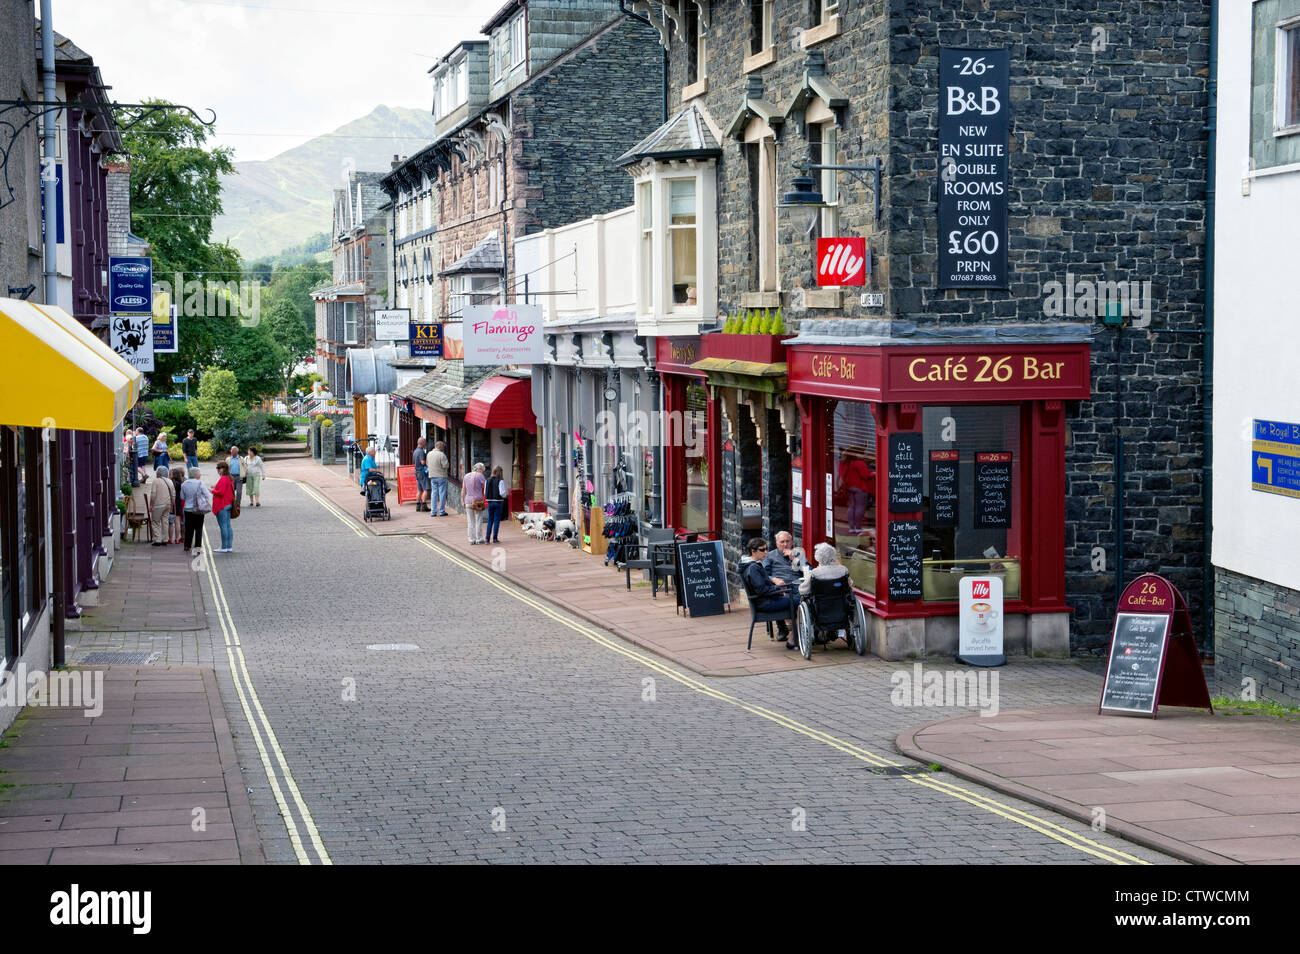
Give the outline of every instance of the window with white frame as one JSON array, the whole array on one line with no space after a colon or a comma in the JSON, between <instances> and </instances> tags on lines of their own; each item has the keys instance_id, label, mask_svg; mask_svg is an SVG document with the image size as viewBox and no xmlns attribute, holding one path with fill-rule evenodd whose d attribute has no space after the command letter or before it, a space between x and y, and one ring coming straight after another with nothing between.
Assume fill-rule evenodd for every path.
<instances>
[{"instance_id":1,"label":"window with white frame","mask_svg":"<svg viewBox=\"0 0 1300 954\"><path fill-rule=\"evenodd\" d=\"M814 228L814 237L835 237L838 233L838 172L831 170L822 170L820 174L820 190L827 207L821 210ZM831 121L808 125L808 135L811 155L815 164L826 165L838 165L838 127Z\"/></svg>"},{"instance_id":2,"label":"window with white frame","mask_svg":"<svg viewBox=\"0 0 1300 954\"><path fill-rule=\"evenodd\" d=\"M773 136L758 135L746 145L751 191L752 215L757 291L778 291L777 187L776 178L776 146Z\"/></svg>"},{"instance_id":3,"label":"window with white frame","mask_svg":"<svg viewBox=\"0 0 1300 954\"><path fill-rule=\"evenodd\" d=\"M1300 132L1300 16L1279 24L1276 36L1276 114L1275 123L1276 131L1286 134Z\"/></svg>"},{"instance_id":4,"label":"window with white frame","mask_svg":"<svg viewBox=\"0 0 1300 954\"><path fill-rule=\"evenodd\" d=\"M692 177L668 179L669 216L668 225L670 275L673 307L694 308L698 303L697 204L696 179Z\"/></svg>"},{"instance_id":5,"label":"window with white frame","mask_svg":"<svg viewBox=\"0 0 1300 954\"><path fill-rule=\"evenodd\" d=\"M654 224L653 183L648 180L637 185L637 212L641 232L639 270L639 279L641 311L648 312L653 306L654 244Z\"/></svg>"},{"instance_id":6,"label":"window with white frame","mask_svg":"<svg viewBox=\"0 0 1300 954\"><path fill-rule=\"evenodd\" d=\"M761 53L774 45L774 0L751 0L751 33L750 54L756 54Z\"/></svg>"},{"instance_id":7,"label":"window with white frame","mask_svg":"<svg viewBox=\"0 0 1300 954\"><path fill-rule=\"evenodd\" d=\"M839 0L808 0L809 8L810 26L817 26L829 22L831 18L839 12Z\"/></svg>"},{"instance_id":8,"label":"window with white frame","mask_svg":"<svg viewBox=\"0 0 1300 954\"><path fill-rule=\"evenodd\" d=\"M526 29L525 12L521 11L510 21L509 40L509 66L513 69L524 62L526 55Z\"/></svg>"},{"instance_id":9,"label":"window with white frame","mask_svg":"<svg viewBox=\"0 0 1300 954\"><path fill-rule=\"evenodd\" d=\"M359 305L353 302L344 302L343 306L344 328L344 344L354 344L358 343L357 333L358 329L357 316Z\"/></svg>"},{"instance_id":10,"label":"window with white frame","mask_svg":"<svg viewBox=\"0 0 1300 954\"><path fill-rule=\"evenodd\" d=\"M490 304L498 302L501 282L499 274L483 274L473 275L467 274L451 276L449 294L449 313L451 317L461 317L466 306L471 305Z\"/></svg>"}]
</instances>

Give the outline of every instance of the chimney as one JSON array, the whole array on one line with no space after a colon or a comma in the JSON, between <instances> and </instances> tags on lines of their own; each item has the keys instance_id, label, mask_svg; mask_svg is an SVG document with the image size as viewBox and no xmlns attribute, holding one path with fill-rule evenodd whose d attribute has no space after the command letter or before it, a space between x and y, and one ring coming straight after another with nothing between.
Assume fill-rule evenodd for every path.
<instances>
[{"instance_id":1,"label":"chimney","mask_svg":"<svg viewBox=\"0 0 1300 954\"><path fill-rule=\"evenodd\" d=\"M398 155L394 154L392 158L390 170L394 170L400 166L401 162Z\"/></svg>"}]
</instances>

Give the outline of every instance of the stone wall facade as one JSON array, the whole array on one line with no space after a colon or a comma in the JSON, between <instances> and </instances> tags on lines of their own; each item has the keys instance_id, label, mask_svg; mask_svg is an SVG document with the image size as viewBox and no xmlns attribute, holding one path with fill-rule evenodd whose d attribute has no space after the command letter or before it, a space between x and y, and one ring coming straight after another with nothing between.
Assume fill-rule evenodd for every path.
<instances>
[{"instance_id":1,"label":"stone wall facade","mask_svg":"<svg viewBox=\"0 0 1300 954\"><path fill-rule=\"evenodd\" d=\"M1201 392L1209 6L1185 0L1152 5L1106 0L1083 4L1026 4L1017 0L872 0L840 6L837 26L818 30L826 75L849 99L839 118L839 164L884 161L881 218L875 222L870 183L840 172L839 234L866 236L875 264L866 289L884 292L885 308L863 308L854 293L796 313L793 289L815 285L811 248L783 217L778 218L778 285L787 325L814 318L889 318L930 326L1067 321L1093 322L1092 400L1067 404L1067 602L1074 607L1071 639L1076 650L1097 650L1108 642L1118 547L1112 528L1116 486L1113 436L1124 435L1125 576L1151 571L1165 575L1186 594L1199 632L1203 609ZM1008 48L1011 57L1008 291L937 289L939 47ZM711 116L724 150L718 163L719 311L733 314L758 284L757 233L747 145L721 135L744 104L749 78L762 77L762 99L784 109L803 84L806 56L799 36L812 27L807 4L777 2L772 62L744 72L744 59L751 54L751 4L722 0L711 5L706 89L696 100ZM1057 318L1046 313L1044 285L1080 278L1152 283L1150 326L1117 335L1092 317ZM797 114L778 131L777 193L791 191L795 161L811 151ZM669 102L678 108L687 82L686 46L676 32L670 41ZM1105 570L1093 569L1096 547L1104 550Z\"/></svg>"},{"instance_id":2,"label":"stone wall facade","mask_svg":"<svg viewBox=\"0 0 1300 954\"><path fill-rule=\"evenodd\" d=\"M1216 637L1215 682L1213 693L1240 699L1249 689L1255 698L1300 708L1300 591L1281 586L1216 567L1215 572Z\"/></svg>"}]
</instances>

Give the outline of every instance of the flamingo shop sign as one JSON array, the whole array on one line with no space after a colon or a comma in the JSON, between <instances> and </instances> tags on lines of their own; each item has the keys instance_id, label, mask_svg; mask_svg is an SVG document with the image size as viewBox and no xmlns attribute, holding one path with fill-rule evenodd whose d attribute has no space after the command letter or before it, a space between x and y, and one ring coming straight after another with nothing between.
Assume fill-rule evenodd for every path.
<instances>
[{"instance_id":1,"label":"flamingo shop sign","mask_svg":"<svg viewBox=\"0 0 1300 954\"><path fill-rule=\"evenodd\" d=\"M544 363L543 321L540 306L528 304L484 305L468 306L463 309L464 357L466 365L525 365Z\"/></svg>"}]
</instances>

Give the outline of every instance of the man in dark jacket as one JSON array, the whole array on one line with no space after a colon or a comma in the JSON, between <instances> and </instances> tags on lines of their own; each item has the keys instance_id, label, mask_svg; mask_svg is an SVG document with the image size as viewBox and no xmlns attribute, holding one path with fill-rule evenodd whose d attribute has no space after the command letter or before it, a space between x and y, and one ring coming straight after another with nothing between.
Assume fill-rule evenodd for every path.
<instances>
[{"instance_id":1,"label":"man in dark jacket","mask_svg":"<svg viewBox=\"0 0 1300 954\"><path fill-rule=\"evenodd\" d=\"M764 562L768 545L760 538L752 538L747 545L749 555L741 559L740 572L757 608L765 612L785 610L793 610L797 597L792 587L766 569ZM787 639L787 648L793 649L798 647L789 641L790 632L787 623L780 619L778 626L780 634Z\"/></svg>"},{"instance_id":2,"label":"man in dark jacket","mask_svg":"<svg viewBox=\"0 0 1300 954\"><path fill-rule=\"evenodd\" d=\"M768 551L763 561L764 569L772 576L785 583L797 584L802 578L802 568L808 564L801 548L794 547L792 535L786 531L776 533L775 540L776 548Z\"/></svg>"}]
</instances>

